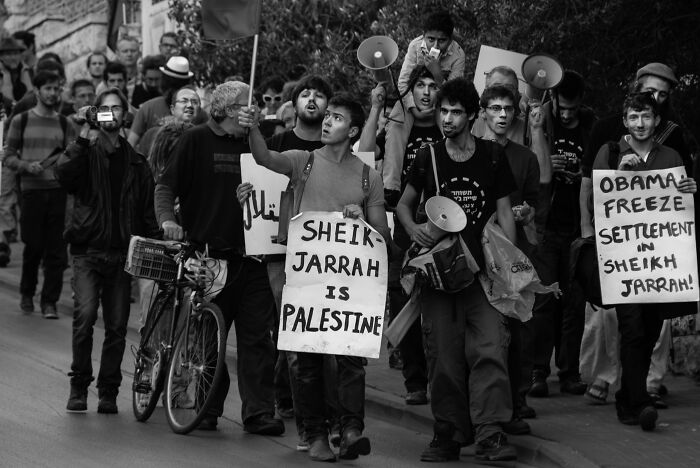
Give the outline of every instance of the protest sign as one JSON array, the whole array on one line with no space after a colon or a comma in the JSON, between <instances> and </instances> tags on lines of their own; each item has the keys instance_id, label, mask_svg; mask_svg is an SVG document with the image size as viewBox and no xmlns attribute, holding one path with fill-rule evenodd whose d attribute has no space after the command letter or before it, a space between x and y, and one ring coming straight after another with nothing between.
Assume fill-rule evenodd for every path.
<instances>
[{"instance_id":1,"label":"protest sign","mask_svg":"<svg viewBox=\"0 0 700 468\"><path fill-rule=\"evenodd\" d=\"M522 77L522 64L527 56L522 54L485 45L481 45L474 75L473 82L480 96L485 88L485 74L492 70L495 66L507 66L513 69L517 74L519 81L519 90L521 94L525 94L527 86Z\"/></svg>"},{"instance_id":2,"label":"protest sign","mask_svg":"<svg viewBox=\"0 0 700 468\"><path fill-rule=\"evenodd\" d=\"M692 195L678 192L677 183L685 174L684 169L678 167L664 170L644 171L593 170L594 215L596 234L596 243L603 304L681 302L698 300L698 280L695 237L694 203Z\"/></svg>"},{"instance_id":3,"label":"protest sign","mask_svg":"<svg viewBox=\"0 0 700 468\"><path fill-rule=\"evenodd\" d=\"M257 164L250 153L241 154L241 174L243 182L250 182L253 186L253 191L243 206L243 218L246 255L281 254L285 253L285 246L277 244L273 241L278 232L280 195L286 188L289 181L288 177L274 172Z\"/></svg>"},{"instance_id":4,"label":"protest sign","mask_svg":"<svg viewBox=\"0 0 700 468\"><path fill-rule=\"evenodd\" d=\"M286 270L286 283L283 291L278 343L280 350L346 355L377 358L380 353L387 287L388 269L386 246L383 237L363 221L343 217L339 212L306 212L294 217L290 224L287 248Z\"/></svg>"}]
</instances>

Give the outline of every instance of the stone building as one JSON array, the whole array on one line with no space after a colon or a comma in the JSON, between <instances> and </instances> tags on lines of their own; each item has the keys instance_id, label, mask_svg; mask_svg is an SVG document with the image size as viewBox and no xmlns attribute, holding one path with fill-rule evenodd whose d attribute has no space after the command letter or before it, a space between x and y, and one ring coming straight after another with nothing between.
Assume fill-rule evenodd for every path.
<instances>
[{"instance_id":1,"label":"stone building","mask_svg":"<svg viewBox=\"0 0 700 468\"><path fill-rule=\"evenodd\" d=\"M58 54L64 62L67 78L71 80L86 75L86 58L94 50L105 51L111 59L114 55L107 42L113 44L117 36L126 33L141 38L143 55L157 53L160 35L165 31L174 30L174 26L167 17L168 0L0 0L0 23L6 34L25 29L36 35L37 56L50 51Z\"/></svg>"}]
</instances>

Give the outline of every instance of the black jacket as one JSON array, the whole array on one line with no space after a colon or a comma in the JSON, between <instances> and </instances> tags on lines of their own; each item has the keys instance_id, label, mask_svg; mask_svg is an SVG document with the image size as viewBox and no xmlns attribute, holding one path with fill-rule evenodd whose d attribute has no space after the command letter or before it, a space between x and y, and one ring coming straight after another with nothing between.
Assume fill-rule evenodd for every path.
<instances>
[{"instance_id":1,"label":"black jacket","mask_svg":"<svg viewBox=\"0 0 700 468\"><path fill-rule=\"evenodd\" d=\"M93 142L80 137L68 146L65 152L58 160L55 171L57 179L70 195L66 215L64 238L70 244L72 253L79 253L90 248L101 250L109 250L111 245L112 220L111 209L111 197L108 154L113 153L114 149L103 133ZM144 157L136 152L124 138L119 137L120 145L127 149L128 159L125 169L121 197L119 217L123 251L126 251L131 234L153 238L161 237L155 217L153 197L154 189L154 180L150 169Z\"/></svg>"}]
</instances>

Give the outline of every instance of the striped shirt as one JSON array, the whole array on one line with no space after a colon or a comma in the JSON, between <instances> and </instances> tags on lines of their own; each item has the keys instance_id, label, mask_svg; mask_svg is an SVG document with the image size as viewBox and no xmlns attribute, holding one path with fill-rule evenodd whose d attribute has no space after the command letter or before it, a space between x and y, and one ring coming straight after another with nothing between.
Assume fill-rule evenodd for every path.
<instances>
[{"instance_id":1,"label":"striped shirt","mask_svg":"<svg viewBox=\"0 0 700 468\"><path fill-rule=\"evenodd\" d=\"M21 190L34 190L59 188L60 186L54 175L53 166L48 167L42 172L38 174L31 174L20 170L22 161L30 162L42 162L59 148L64 149L67 143L77 137L73 124L68 121L66 127L66 132L64 136L58 114L48 117L39 116L34 108L28 111L27 123L22 136L21 131L21 114L16 115L10 123L6 140L6 147L4 165L21 173Z\"/></svg>"}]
</instances>

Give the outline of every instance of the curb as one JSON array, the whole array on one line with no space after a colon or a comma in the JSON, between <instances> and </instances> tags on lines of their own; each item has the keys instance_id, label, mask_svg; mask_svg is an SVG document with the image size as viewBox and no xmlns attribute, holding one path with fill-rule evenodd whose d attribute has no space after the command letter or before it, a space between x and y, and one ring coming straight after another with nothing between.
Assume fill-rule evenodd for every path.
<instances>
[{"instance_id":1,"label":"curb","mask_svg":"<svg viewBox=\"0 0 700 468\"><path fill-rule=\"evenodd\" d=\"M509 436L509 442L518 450L518 463L543 468L601 468L583 454L564 444L554 441L547 440L533 435ZM406 427L412 427L427 434L431 434L433 430L433 421L429 408L425 406L414 408L406 405L402 398L373 387L366 386L365 407L367 413L386 422ZM235 345L227 342L227 362L231 363L228 371L235 374L236 370L237 354ZM72 317L72 304L62 296L57 303L57 311L62 315ZM18 284L0 276L0 286L13 290L17 290ZM127 328L136 334L139 330L131 320Z\"/></svg>"}]
</instances>

